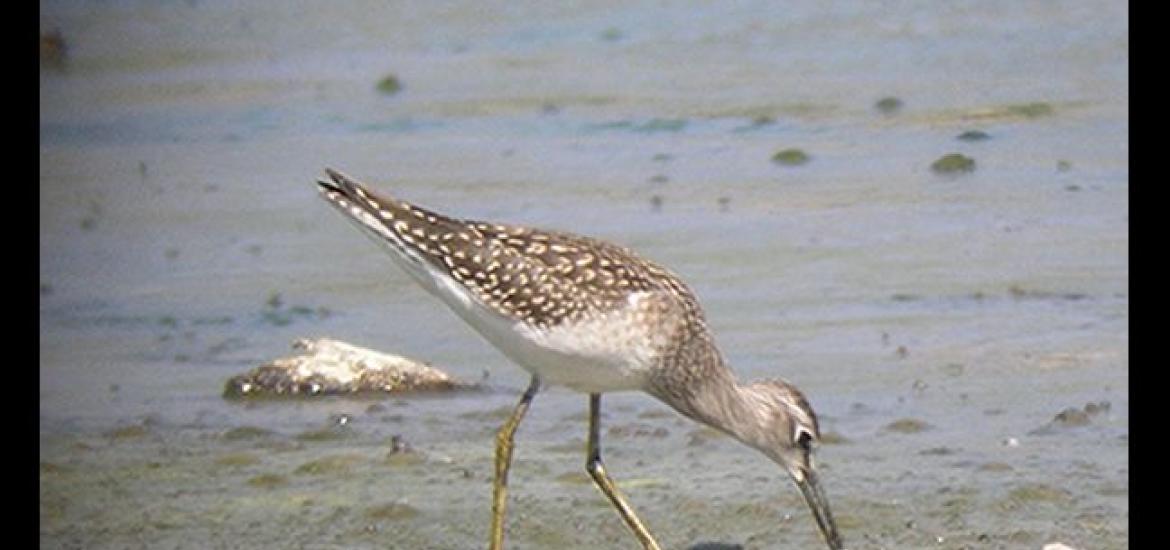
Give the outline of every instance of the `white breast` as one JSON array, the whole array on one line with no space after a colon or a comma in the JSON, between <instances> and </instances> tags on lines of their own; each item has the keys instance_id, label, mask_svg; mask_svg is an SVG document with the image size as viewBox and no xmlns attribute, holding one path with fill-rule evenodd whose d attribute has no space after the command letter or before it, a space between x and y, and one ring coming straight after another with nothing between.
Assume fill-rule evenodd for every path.
<instances>
[{"instance_id":1,"label":"white breast","mask_svg":"<svg viewBox=\"0 0 1170 550\"><path fill-rule=\"evenodd\" d=\"M459 298L452 293L436 293L459 315L505 355L529 372L539 375L545 383L558 384L586 393L641 390L651 369L657 364L662 349L666 347L666 335L653 330L647 323L643 301L655 294L643 292L631 294L626 307L574 324L563 323L548 329L541 329L503 317L474 299L456 284L451 284L451 290L459 289Z\"/></svg>"}]
</instances>

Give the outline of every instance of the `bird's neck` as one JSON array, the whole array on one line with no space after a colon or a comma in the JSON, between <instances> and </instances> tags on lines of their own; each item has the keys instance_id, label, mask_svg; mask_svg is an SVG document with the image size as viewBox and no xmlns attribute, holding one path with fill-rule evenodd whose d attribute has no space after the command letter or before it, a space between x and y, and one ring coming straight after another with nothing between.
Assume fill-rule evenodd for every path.
<instances>
[{"instance_id":1,"label":"bird's neck","mask_svg":"<svg viewBox=\"0 0 1170 550\"><path fill-rule=\"evenodd\" d=\"M731 377L726 379L715 379L697 389L691 405L695 412L694 418L712 427L730 435L743 443L754 445L759 436L759 431L764 419L759 418L760 409L754 405L751 391Z\"/></svg>"},{"instance_id":2,"label":"bird's neck","mask_svg":"<svg viewBox=\"0 0 1170 550\"><path fill-rule=\"evenodd\" d=\"M654 395L685 416L728 434L745 443L752 444L750 440L761 424L758 418L759 409L753 405L753 395L750 389L739 383L731 369L725 364L721 355L709 339L695 343L699 349L693 350L685 369L671 369L672 376L680 376L689 379L680 384L680 380L672 380L665 384L655 384L649 391Z\"/></svg>"}]
</instances>

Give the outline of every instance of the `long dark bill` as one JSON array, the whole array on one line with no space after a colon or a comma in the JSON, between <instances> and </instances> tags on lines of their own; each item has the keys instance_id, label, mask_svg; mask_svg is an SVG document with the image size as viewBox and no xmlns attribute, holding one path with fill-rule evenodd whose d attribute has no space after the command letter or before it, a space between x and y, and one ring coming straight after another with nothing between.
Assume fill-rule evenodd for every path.
<instances>
[{"instance_id":1,"label":"long dark bill","mask_svg":"<svg viewBox=\"0 0 1170 550\"><path fill-rule=\"evenodd\" d=\"M843 550L843 545L835 523L832 516L829 505L815 472L809 470L803 479L796 481L810 508L821 532L831 550Z\"/></svg>"}]
</instances>

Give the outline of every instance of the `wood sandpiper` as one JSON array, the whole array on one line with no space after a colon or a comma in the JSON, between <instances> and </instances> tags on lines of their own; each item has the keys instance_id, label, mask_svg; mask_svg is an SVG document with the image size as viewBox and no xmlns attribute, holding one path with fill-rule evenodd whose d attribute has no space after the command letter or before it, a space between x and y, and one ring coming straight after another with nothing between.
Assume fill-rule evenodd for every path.
<instances>
[{"instance_id":1,"label":"wood sandpiper","mask_svg":"<svg viewBox=\"0 0 1170 550\"><path fill-rule=\"evenodd\" d=\"M808 503L823 538L833 550L843 547L812 458L820 437L816 416L803 394L790 383L775 379L739 384L718 350L694 293L673 273L618 245L583 236L516 225L457 219L375 192L343 174L327 168L327 179L318 181L320 195L387 249L398 265L509 358L531 374L530 384L497 434L489 548L498 549L503 545L507 486L515 432L542 384L559 384L590 395L586 466L588 473L646 549L660 548L603 466L599 442L599 414L601 393L637 390L652 395L685 416L726 433L775 461L790 475Z\"/></svg>"}]
</instances>

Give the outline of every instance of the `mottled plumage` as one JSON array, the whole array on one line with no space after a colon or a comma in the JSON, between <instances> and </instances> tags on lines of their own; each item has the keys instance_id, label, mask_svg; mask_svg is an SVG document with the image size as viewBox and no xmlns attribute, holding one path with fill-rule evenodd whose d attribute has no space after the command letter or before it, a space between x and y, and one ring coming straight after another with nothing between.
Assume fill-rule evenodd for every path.
<instances>
[{"instance_id":1,"label":"mottled plumage","mask_svg":"<svg viewBox=\"0 0 1170 550\"><path fill-rule=\"evenodd\" d=\"M661 392L668 393L670 385L662 383L665 376L687 376L683 370L661 368L688 355L717 355L695 295L674 274L620 246L587 237L508 224L456 219L394 198L379 195L342 174L330 170L331 183L321 189L328 200L396 253L394 258L426 288L442 299L509 357L553 383L559 383L585 391L641 390L662 386ZM579 366L575 372L548 372L547 361ZM619 362L616 377L609 369ZM592 331L594 337L575 337ZM687 360L688 366L701 364Z\"/></svg>"},{"instance_id":2,"label":"mottled plumage","mask_svg":"<svg viewBox=\"0 0 1170 550\"><path fill-rule=\"evenodd\" d=\"M532 374L532 382L498 437L491 547L502 546L502 521L513 434L541 383L560 384L591 395L588 471L647 549L658 547L601 466L597 427L601 393L638 389L653 395L686 416L724 431L783 465L802 490L831 549L841 544L811 462L811 450L820 435L814 412L797 388L779 379L739 385L716 346L695 295L676 275L626 248L590 237L507 224L456 219L394 198L378 195L341 173L327 169L329 179L317 182L324 198L390 251L393 259L422 286L441 300L503 353Z\"/></svg>"},{"instance_id":3,"label":"mottled plumage","mask_svg":"<svg viewBox=\"0 0 1170 550\"><path fill-rule=\"evenodd\" d=\"M355 205L378 219L386 230L392 233L399 247L462 284L480 300L500 314L540 328L547 328L623 307L630 292L659 291L670 293L684 310L695 317L692 322L702 322L701 313L691 292L677 277L654 263L641 259L628 249L595 239L561 232L545 231L514 225L455 219L400 200L380 196L339 173L329 171L339 189L326 191L327 199L345 210Z\"/></svg>"}]
</instances>

